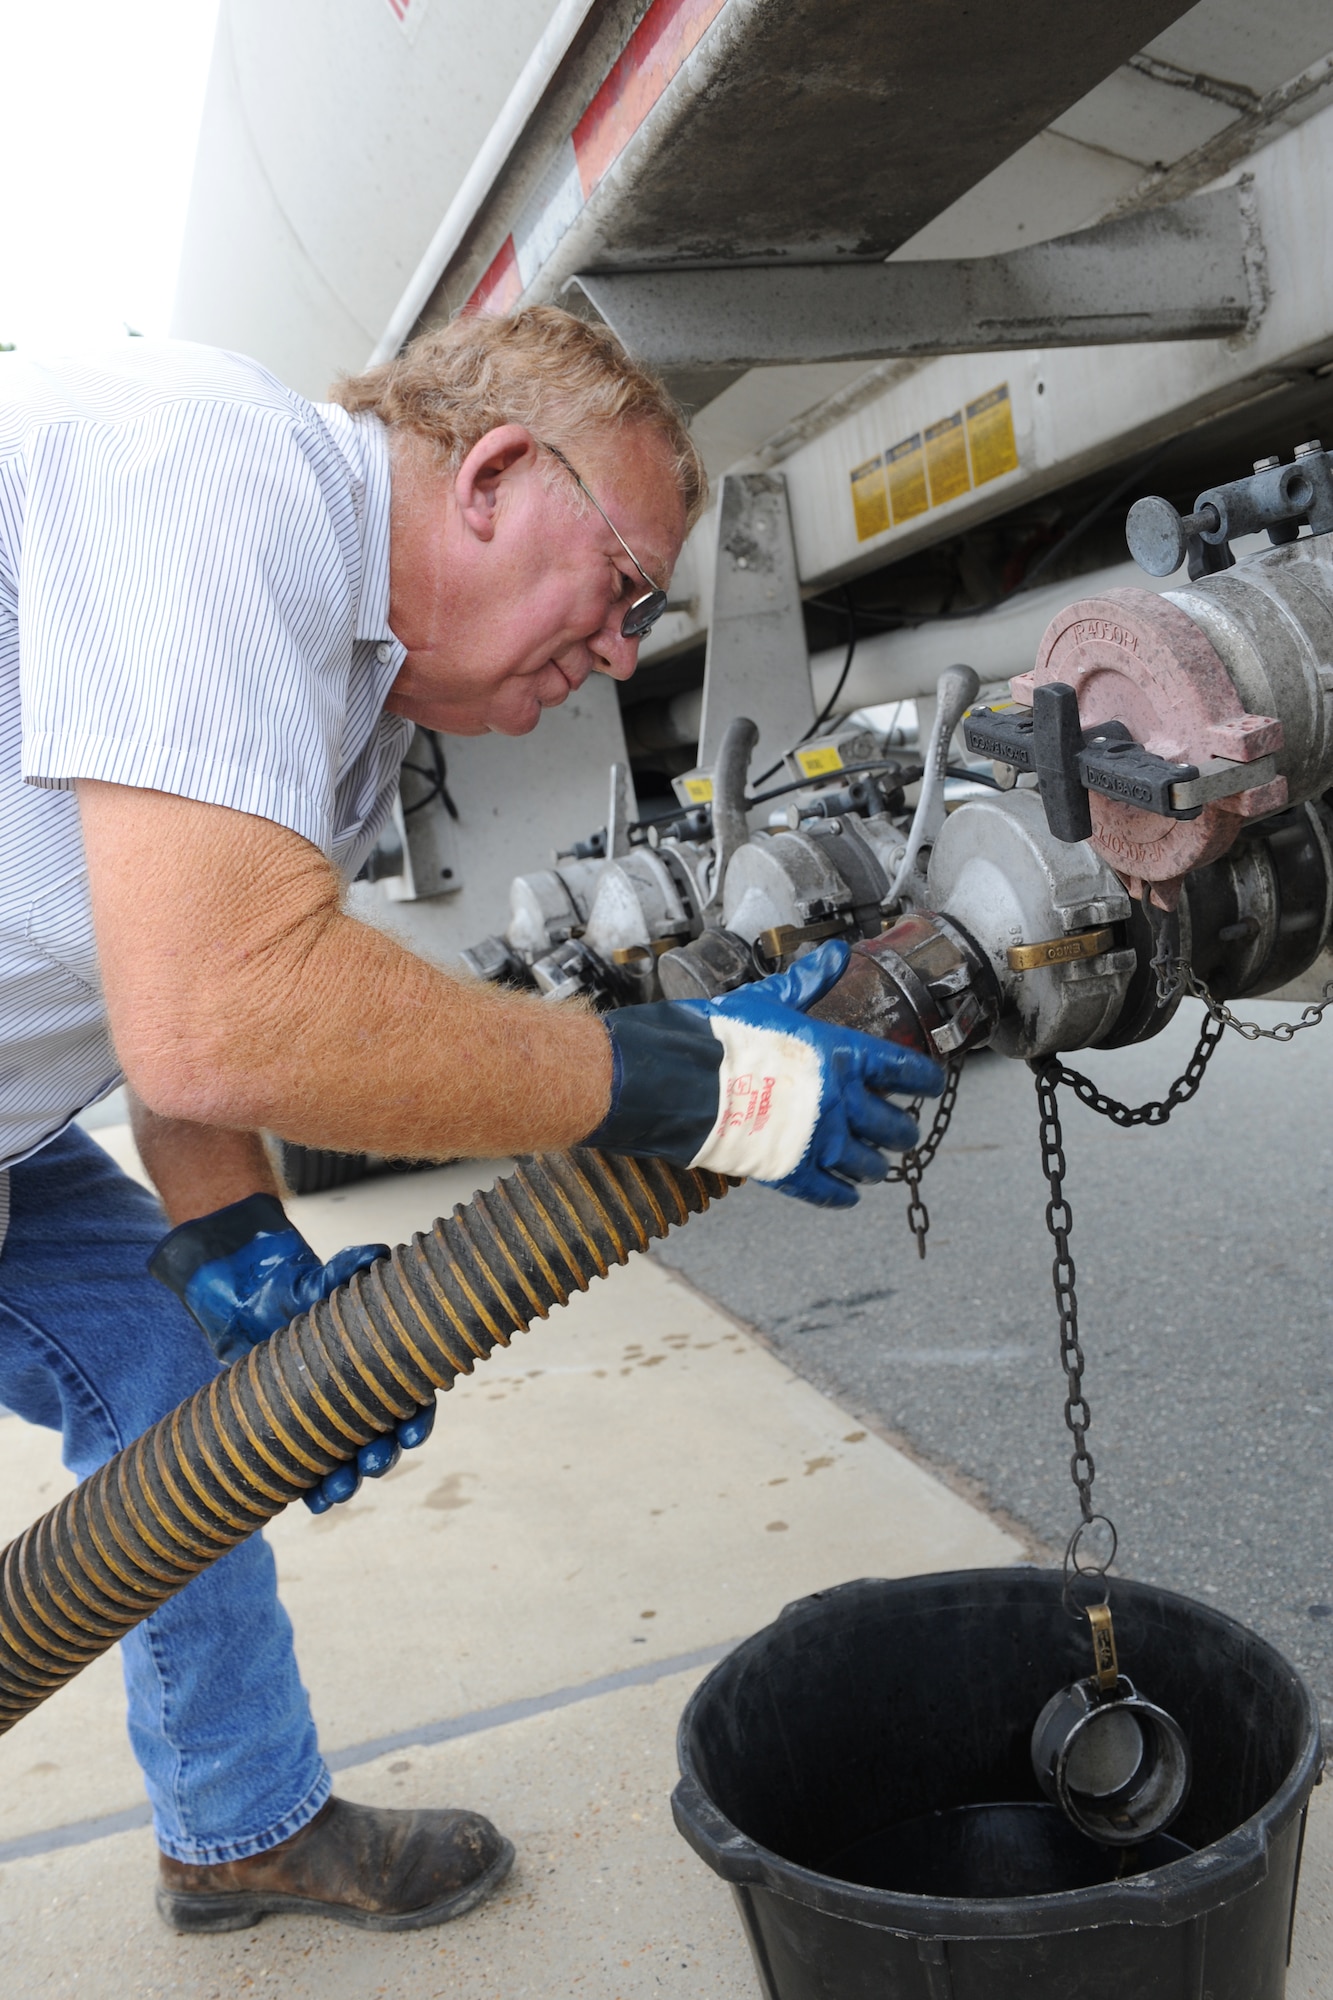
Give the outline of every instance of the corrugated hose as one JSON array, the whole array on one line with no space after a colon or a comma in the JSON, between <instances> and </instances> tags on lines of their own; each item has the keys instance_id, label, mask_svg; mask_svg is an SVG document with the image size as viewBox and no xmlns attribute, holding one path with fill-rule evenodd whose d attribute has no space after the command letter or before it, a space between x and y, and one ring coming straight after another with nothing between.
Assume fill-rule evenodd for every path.
<instances>
[{"instance_id":1,"label":"corrugated hose","mask_svg":"<svg viewBox=\"0 0 1333 2000\"><path fill-rule=\"evenodd\" d=\"M0 1580L0 1732L4 1732L192 1579L372 1440L525 1327L727 1192L728 1179L666 1163L579 1149L531 1160L348 1283L227 1369L102 1467L6 1548Z\"/></svg>"}]
</instances>

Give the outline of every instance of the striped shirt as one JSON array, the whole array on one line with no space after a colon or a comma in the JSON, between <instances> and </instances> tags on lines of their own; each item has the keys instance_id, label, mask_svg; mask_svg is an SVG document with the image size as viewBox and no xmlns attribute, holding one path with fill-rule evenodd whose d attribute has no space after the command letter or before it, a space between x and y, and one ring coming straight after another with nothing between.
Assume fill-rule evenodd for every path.
<instances>
[{"instance_id":1,"label":"striped shirt","mask_svg":"<svg viewBox=\"0 0 1333 2000\"><path fill-rule=\"evenodd\" d=\"M389 819L411 725L382 711L405 654L389 627L389 472L387 441L379 421L304 401L253 361L201 347L137 341L107 360L41 366L19 355L0 356L0 1168L31 1154L121 1079L104 1009L73 781L85 777L164 791L268 818L310 840L350 880Z\"/></svg>"}]
</instances>

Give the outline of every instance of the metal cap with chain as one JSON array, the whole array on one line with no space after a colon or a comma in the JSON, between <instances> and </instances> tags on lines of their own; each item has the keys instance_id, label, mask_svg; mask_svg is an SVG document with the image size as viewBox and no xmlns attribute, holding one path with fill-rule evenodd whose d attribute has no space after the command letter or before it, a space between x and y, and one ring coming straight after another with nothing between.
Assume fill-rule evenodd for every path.
<instances>
[{"instance_id":1,"label":"metal cap with chain","mask_svg":"<svg viewBox=\"0 0 1333 2000\"><path fill-rule=\"evenodd\" d=\"M1088 1621L1093 1660L1093 1673L1050 1696L1034 1724L1031 1742L1032 1767L1044 1792L1080 1831L1106 1846L1133 1847L1168 1826L1182 1808L1189 1788L1191 1764L1188 1742L1174 1717L1139 1694L1132 1681L1120 1672L1110 1598L1110 1573L1119 1541L1113 1521L1093 1507L1094 1460L1086 1441L1092 1418L1083 1383L1085 1357L1080 1336L1075 1264L1068 1244L1073 1215L1064 1188L1066 1164L1058 1102L1061 1081L1088 1083L1051 1059L1032 1065L1036 1075L1043 1167L1050 1191L1044 1217L1054 1245L1052 1275L1066 1383L1064 1418L1074 1444L1069 1464L1081 1514L1065 1549L1063 1601L1070 1616ZM1196 1092L1221 1031L1208 1021L1190 1068L1164 1100L1132 1109L1100 1096L1096 1105L1122 1125L1159 1124ZM1084 1545L1095 1539L1101 1546L1089 1555Z\"/></svg>"}]
</instances>

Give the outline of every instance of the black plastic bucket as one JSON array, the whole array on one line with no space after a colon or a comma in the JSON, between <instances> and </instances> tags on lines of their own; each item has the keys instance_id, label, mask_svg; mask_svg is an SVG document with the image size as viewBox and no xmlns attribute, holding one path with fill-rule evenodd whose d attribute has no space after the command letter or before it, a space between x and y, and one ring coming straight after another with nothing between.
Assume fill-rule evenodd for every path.
<instances>
[{"instance_id":1,"label":"black plastic bucket","mask_svg":"<svg viewBox=\"0 0 1333 2000\"><path fill-rule=\"evenodd\" d=\"M734 1890L767 2000L1263 2000L1282 2000L1305 1812L1321 1763L1318 1717L1309 1689L1279 1652L1231 1619L1171 1592L1116 1580L1111 1595L1122 1669L1181 1724L1193 1754L1192 1790L1172 1827L1139 1850L1100 1848L1070 1827L1039 1790L1029 1754L1033 1724L1051 1693L1090 1671L1088 1627L1065 1614L1058 1573L1016 1568L853 1583L801 1600L726 1658L697 1689L680 1723L675 1821L689 1843Z\"/></svg>"}]
</instances>

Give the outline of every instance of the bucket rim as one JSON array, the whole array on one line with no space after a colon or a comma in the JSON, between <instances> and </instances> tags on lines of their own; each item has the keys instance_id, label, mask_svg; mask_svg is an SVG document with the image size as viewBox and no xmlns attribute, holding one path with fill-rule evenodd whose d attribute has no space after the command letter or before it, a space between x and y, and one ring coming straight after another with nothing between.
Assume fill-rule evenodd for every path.
<instances>
[{"instance_id":1,"label":"bucket rim","mask_svg":"<svg viewBox=\"0 0 1333 2000\"><path fill-rule=\"evenodd\" d=\"M786 1859L741 1831L709 1797L694 1766L690 1734L698 1710L737 1656L769 1636L789 1617L849 1592L896 1590L928 1582L963 1588L975 1582L1062 1580L1060 1571L1033 1565L923 1573L909 1578L859 1578L791 1601L770 1623L732 1648L692 1691L677 1728L677 1756L681 1774L670 1799L677 1829L703 1861L733 1887L761 1888L806 1906L902 1936L954 1939L1054 1935L1075 1929L1128 1925L1167 1927L1194 1920L1252 1888L1268 1875L1270 1843L1305 1806L1324 1765L1318 1708L1308 1683L1279 1649L1228 1614L1180 1593L1117 1576L1116 1587L1172 1601L1238 1632L1267 1651L1289 1675L1303 1712L1300 1739L1290 1770L1274 1793L1257 1811L1221 1839L1192 1854L1125 1881L1040 1896L992 1898L929 1897L847 1883Z\"/></svg>"}]
</instances>

